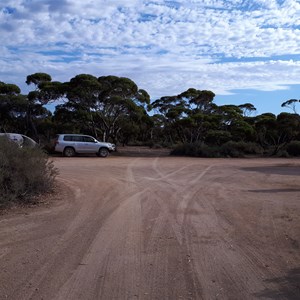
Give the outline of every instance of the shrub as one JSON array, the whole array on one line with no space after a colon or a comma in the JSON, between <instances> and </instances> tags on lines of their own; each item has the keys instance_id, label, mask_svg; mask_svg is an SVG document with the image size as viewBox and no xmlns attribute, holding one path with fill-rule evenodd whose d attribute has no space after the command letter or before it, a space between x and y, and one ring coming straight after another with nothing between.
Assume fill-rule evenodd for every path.
<instances>
[{"instance_id":1,"label":"shrub","mask_svg":"<svg viewBox=\"0 0 300 300\"><path fill-rule=\"evenodd\" d=\"M276 156L277 157L284 158L288 158L291 156L289 154L286 150L282 149L284 150L279 150Z\"/></svg>"},{"instance_id":2,"label":"shrub","mask_svg":"<svg viewBox=\"0 0 300 300\"><path fill-rule=\"evenodd\" d=\"M55 152L55 142L53 141L49 142L47 142L42 144L42 145L40 144L42 148L43 151L49 154L54 154Z\"/></svg>"},{"instance_id":3,"label":"shrub","mask_svg":"<svg viewBox=\"0 0 300 300\"><path fill-rule=\"evenodd\" d=\"M170 154L172 155L183 156L206 157L219 157L220 155L218 149L218 147L215 147L209 146L203 143L199 142L200 143L189 143L177 145L171 152Z\"/></svg>"},{"instance_id":4,"label":"shrub","mask_svg":"<svg viewBox=\"0 0 300 300\"><path fill-rule=\"evenodd\" d=\"M262 147L255 143L247 142L241 142L229 141L221 146L221 153L223 156L236 157L242 157L245 155L260 155L264 152L263 151Z\"/></svg>"},{"instance_id":5,"label":"shrub","mask_svg":"<svg viewBox=\"0 0 300 300\"><path fill-rule=\"evenodd\" d=\"M232 138L232 136L230 132L222 130L208 130L208 131L206 135L205 142L210 145L221 145L231 140Z\"/></svg>"},{"instance_id":6,"label":"shrub","mask_svg":"<svg viewBox=\"0 0 300 300\"><path fill-rule=\"evenodd\" d=\"M151 144L150 148L155 149L162 149L163 147L161 144L157 143L156 143L152 145Z\"/></svg>"},{"instance_id":7,"label":"shrub","mask_svg":"<svg viewBox=\"0 0 300 300\"><path fill-rule=\"evenodd\" d=\"M21 148L15 143L5 138L1 137L0 140L0 207L6 206L14 202L33 202L33 197L42 193L50 191L53 187L53 185L57 171L54 167L52 162L48 161L48 158L42 150L38 148Z\"/></svg>"},{"instance_id":8,"label":"shrub","mask_svg":"<svg viewBox=\"0 0 300 300\"><path fill-rule=\"evenodd\" d=\"M286 148L287 153L292 156L300 156L300 141L293 141L289 143Z\"/></svg>"}]
</instances>

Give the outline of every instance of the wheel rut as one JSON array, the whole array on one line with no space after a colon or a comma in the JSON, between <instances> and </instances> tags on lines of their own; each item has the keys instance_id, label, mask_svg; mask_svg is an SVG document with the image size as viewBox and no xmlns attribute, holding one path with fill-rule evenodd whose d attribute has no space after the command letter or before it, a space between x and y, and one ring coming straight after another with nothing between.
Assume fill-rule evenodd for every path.
<instances>
[{"instance_id":1,"label":"wheel rut","mask_svg":"<svg viewBox=\"0 0 300 300\"><path fill-rule=\"evenodd\" d=\"M299 290L296 281L299 268L300 256L297 246L300 242L300 204L297 188L300 184L300 178L295 171L300 165L297 160L289 160L288 166L285 160L236 160L162 157L117 157L111 156L106 159L98 159L93 157L55 158L54 162L60 173L58 179L64 189L59 199L44 206L0 216L0 299L83 299L87 300L102 299L229 299L268 299L274 297L281 299L299 299Z\"/></svg>"}]
</instances>

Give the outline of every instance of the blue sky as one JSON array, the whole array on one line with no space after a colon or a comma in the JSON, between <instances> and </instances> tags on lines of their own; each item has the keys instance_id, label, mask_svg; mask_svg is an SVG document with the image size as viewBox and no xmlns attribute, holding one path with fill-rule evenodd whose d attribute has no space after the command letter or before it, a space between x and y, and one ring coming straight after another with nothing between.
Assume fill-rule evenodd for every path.
<instances>
[{"instance_id":1,"label":"blue sky","mask_svg":"<svg viewBox=\"0 0 300 300\"><path fill-rule=\"evenodd\" d=\"M45 72L50 74L54 80L67 81L78 74L87 73L95 76L112 75L129 77L137 83L139 87L147 90L153 101L162 96L178 94L191 87L202 90L211 90L217 95L214 101L218 104L240 104L249 102L255 105L259 113L272 112L276 114L288 110L281 108L281 103L292 98L300 99L300 0L180 0L176 1L110 0L0 0L0 81L18 84L24 93L30 90L25 84L26 76L36 72Z\"/></svg>"}]
</instances>

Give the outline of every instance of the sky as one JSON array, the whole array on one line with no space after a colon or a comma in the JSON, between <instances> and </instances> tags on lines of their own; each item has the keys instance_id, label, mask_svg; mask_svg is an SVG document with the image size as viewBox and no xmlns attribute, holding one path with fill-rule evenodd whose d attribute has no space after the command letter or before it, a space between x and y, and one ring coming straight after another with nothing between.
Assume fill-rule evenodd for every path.
<instances>
[{"instance_id":1,"label":"sky","mask_svg":"<svg viewBox=\"0 0 300 300\"><path fill-rule=\"evenodd\" d=\"M49 73L54 81L68 81L76 75L86 73L97 77L109 75L128 77L150 94L152 101L164 96L176 95L190 88L213 91L216 95L215 101L217 105L252 103L257 109L257 113L272 112L276 114L289 110L280 106L287 99L300 99L300 0L186 0L170 1L154 0L150 1L136 0L0 0L0 81L17 84L25 94L33 88L25 85L26 76L38 72Z\"/></svg>"}]
</instances>

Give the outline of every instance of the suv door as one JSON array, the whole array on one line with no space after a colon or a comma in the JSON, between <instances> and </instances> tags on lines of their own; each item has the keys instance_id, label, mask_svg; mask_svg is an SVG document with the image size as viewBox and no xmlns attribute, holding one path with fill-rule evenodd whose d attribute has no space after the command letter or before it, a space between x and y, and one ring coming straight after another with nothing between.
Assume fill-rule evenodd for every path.
<instances>
[{"instance_id":1,"label":"suv door","mask_svg":"<svg viewBox=\"0 0 300 300\"><path fill-rule=\"evenodd\" d=\"M78 136L74 135L73 137L72 135L72 142L75 148L75 151L78 153L85 153L83 137L79 135Z\"/></svg>"},{"instance_id":2,"label":"suv door","mask_svg":"<svg viewBox=\"0 0 300 300\"><path fill-rule=\"evenodd\" d=\"M99 147L96 141L93 137L89 136L82 136L82 153L94 153L98 152L98 149Z\"/></svg>"}]
</instances>

